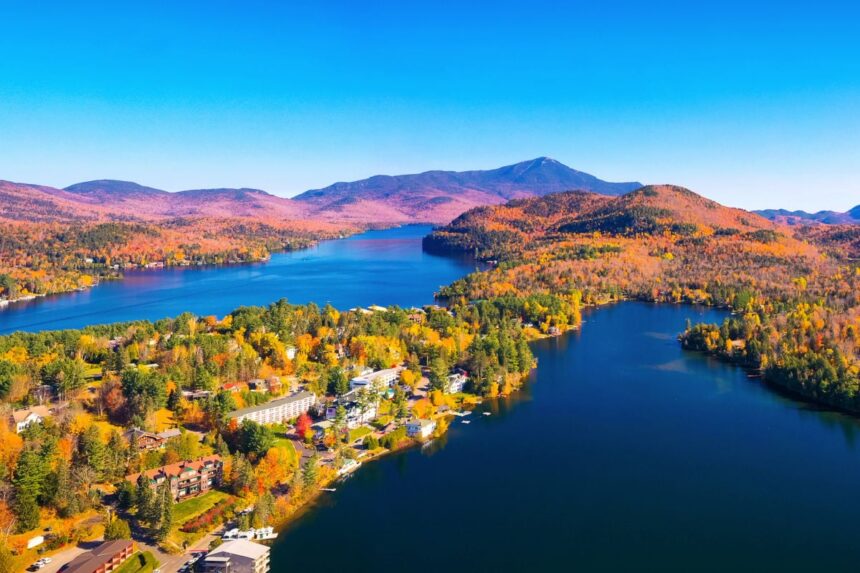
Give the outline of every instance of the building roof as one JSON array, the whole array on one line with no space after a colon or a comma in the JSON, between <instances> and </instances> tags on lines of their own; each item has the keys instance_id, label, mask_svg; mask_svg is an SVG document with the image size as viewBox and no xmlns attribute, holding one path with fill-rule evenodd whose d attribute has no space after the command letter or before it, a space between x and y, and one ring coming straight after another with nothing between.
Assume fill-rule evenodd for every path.
<instances>
[{"instance_id":1,"label":"building roof","mask_svg":"<svg viewBox=\"0 0 860 573\"><path fill-rule=\"evenodd\" d=\"M171 438L176 437L181 435L181 431L177 428L172 428L174 429L169 429L164 431L157 434L158 437L166 440Z\"/></svg>"},{"instance_id":2,"label":"building roof","mask_svg":"<svg viewBox=\"0 0 860 573\"><path fill-rule=\"evenodd\" d=\"M404 368L400 366L396 366L396 367L363 373L352 378L351 381L360 381L370 383L378 377L393 374L398 375Z\"/></svg>"},{"instance_id":3,"label":"building roof","mask_svg":"<svg viewBox=\"0 0 860 573\"><path fill-rule=\"evenodd\" d=\"M267 546L244 539L239 539L226 542L209 552L207 558L221 554L234 555L249 558L255 560L269 552L269 548Z\"/></svg>"},{"instance_id":4,"label":"building roof","mask_svg":"<svg viewBox=\"0 0 860 573\"><path fill-rule=\"evenodd\" d=\"M217 455L209 455L193 461L184 461L148 470L141 472L152 480L160 476L169 477L179 476L184 472L189 470L198 471L204 467L208 462L221 462L221 456ZM126 476L126 480L134 482L138 479L141 474L137 473Z\"/></svg>"},{"instance_id":5,"label":"building roof","mask_svg":"<svg viewBox=\"0 0 860 573\"><path fill-rule=\"evenodd\" d=\"M434 425L437 423L433 420L427 419L416 419L408 422L408 424L412 425L416 424L422 427L426 427L429 426Z\"/></svg>"},{"instance_id":6,"label":"building roof","mask_svg":"<svg viewBox=\"0 0 860 573\"><path fill-rule=\"evenodd\" d=\"M79 555L65 566L65 573L91 573L95 571L132 545L132 541L128 540L115 540L104 542L92 550Z\"/></svg>"},{"instance_id":7,"label":"building roof","mask_svg":"<svg viewBox=\"0 0 860 573\"><path fill-rule=\"evenodd\" d=\"M12 414L13 420L17 423L24 421L31 413L43 418L50 416L50 409L45 406L34 406L30 408L14 411Z\"/></svg>"},{"instance_id":8,"label":"building roof","mask_svg":"<svg viewBox=\"0 0 860 573\"><path fill-rule=\"evenodd\" d=\"M234 418L252 413L266 410L286 404L303 400L309 398L309 397L315 399L315 394L308 391L303 391L289 396L273 400L266 403L233 411L227 416Z\"/></svg>"},{"instance_id":9,"label":"building roof","mask_svg":"<svg viewBox=\"0 0 860 573\"><path fill-rule=\"evenodd\" d=\"M155 434L136 427L124 431L123 435L129 443L133 443L140 438L148 436L154 439L158 439L160 437Z\"/></svg>"}]
</instances>

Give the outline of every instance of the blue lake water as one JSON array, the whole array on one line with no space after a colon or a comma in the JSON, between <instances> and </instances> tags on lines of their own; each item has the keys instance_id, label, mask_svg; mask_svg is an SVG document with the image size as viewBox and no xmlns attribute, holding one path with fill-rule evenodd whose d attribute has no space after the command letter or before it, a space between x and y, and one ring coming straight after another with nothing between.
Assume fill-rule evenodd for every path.
<instances>
[{"instance_id":1,"label":"blue lake water","mask_svg":"<svg viewBox=\"0 0 860 573\"><path fill-rule=\"evenodd\" d=\"M321 305L329 303L340 309L374 304L407 306L432 303L434 290L474 270L476 262L468 257L443 257L422 252L420 239L431 231L429 226L414 225L381 231L373 231L341 240L326 241L306 250L274 254L267 263L214 267L129 271L123 280L105 282L90 290L41 298L0 309L0 333L83 327L90 324L143 319L158 319L189 311L199 315L223 315L242 305L265 305L284 297L295 303L315 302Z\"/></svg>"},{"instance_id":2,"label":"blue lake water","mask_svg":"<svg viewBox=\"0 0 860 573\"><path fill-rule=\"evenodd\" d=\"M583 331L533 344L540 363L524 391L510 398L483 404L492 416L473 415L469 426L456 421L447 437L424 449L412 449L366 465L285 530L273 548L272 571L686 571L855 571L860 560L860 523L858 421L784 398L738 369L697 354L683 352L675 339L686 319L720 321L722 312L683 306L626 303L587 312ZM52 297L0 310L0 332L78 327L92 323L174 316L184 311L222 315L243 304L266 304L283 297L295 302L329 302L340 308L374 304L407 306L432 302L434 290L476 268L473 260L432 256L421 251L420 238L430 227L405 227L324 243L305 251L275 255L267 264L197 269L131 272L123 281L104 284L88 292Z\"/></svg>"},{"instance_id":3,"label":"blue lake water","mask_svg":"<svg viewBox=\"0 0 860 573\"><path fill-rule=\"evenodd\" d=\"M469 426L456 421L446 439L367 464L282 533L273 550L271 571L623 571L856 571L860 560L860 496L856 495L860 466L857 420L837 414L819 412L773 393L739 369L698 354L682 352L675 338L686 320L721 320L722 313L688 307L627 303L588 312L582 332L533 344L540 364L524 393L481 406L493 415L473 414Z\"/></svg>"}]
</instances>

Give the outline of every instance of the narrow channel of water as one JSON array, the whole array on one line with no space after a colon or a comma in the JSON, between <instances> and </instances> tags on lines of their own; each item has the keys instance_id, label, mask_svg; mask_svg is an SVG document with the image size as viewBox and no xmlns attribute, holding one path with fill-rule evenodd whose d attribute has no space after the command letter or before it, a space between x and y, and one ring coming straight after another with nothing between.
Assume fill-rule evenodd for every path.
<instances>
[{"instance_id":1,"label":"narrow channel of water","mask_svg":"<svg viewBox=\"0 0 860 573\"><path fill-rule=\"evenodd\" d=\"M468 426L456 421L448 437L424 449L413 449L367 465L281 534L272 554L272 571L734 571L854 571L860 558L857 483L860 472L857 420L837 414L821 412L773 393L735 368L701 355L682 351L675 338L686 320L721 320L722 312L691 307L626 303L588 312L583 331L533 345L540 364L529 386L519 395L484 405L491 417L475 412Z\"/></svg>"}]
</instances>

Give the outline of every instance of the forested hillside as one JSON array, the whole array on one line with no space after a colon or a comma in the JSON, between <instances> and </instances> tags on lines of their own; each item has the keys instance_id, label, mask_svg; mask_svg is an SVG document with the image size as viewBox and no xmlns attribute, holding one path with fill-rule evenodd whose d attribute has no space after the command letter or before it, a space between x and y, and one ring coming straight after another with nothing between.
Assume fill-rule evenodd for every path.
<instances>
[{"instance_id":1,"label":"forested hillside","mask_svg":"<svg viewBox=\"0 0 860 573\"><path fill-rule=\"evenodd\" d=\"M540 294L566 294L592 305L628 299L662 302L700 303L731 308L736 314L723 325L692 325L682 337L686 347L704 350L760 371L765 381L812 400L860 413L860 269L856 257L857 233L847 228L814 229L794 237L794 230L745 211L726 208L679 187L647 187L616 199L577 193L566 193L474 210L433 233L424 243L430 249L470 250L485 258L500 261L492 271L473 274L442 290L440 294L455 301ZM569 317L561 316L541 326L546 329L568 325Z\"/></svg>"}]
</instances>

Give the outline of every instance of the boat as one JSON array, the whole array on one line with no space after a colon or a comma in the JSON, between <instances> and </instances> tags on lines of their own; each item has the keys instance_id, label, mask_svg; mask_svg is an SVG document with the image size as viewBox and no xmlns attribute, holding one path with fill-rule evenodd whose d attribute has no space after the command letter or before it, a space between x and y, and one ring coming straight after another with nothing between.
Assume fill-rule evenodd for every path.
<instances>
[{"instance_id":1,"label":"boat","mask_svg":"<svg viewBox=\"0 0 860 573\"><path fill-rule=\"evenodd\" d=\"M470 424L470 421L468 420L463 420L462 423L465 424Z\"/></svg>"},{"instance_id":2,"label":"boat","mask_svg":"<svg viewBox=\"0 0 860 573\"><path fill-rule=\"evenodd\" d=\"M351 459L347 459L343 464L341 468L337 472L339 476L343 477L348 475L358 469L362 465L361 463Z\"/></svg>"},{"instance_id":3,"label":"boat","mask_svg":"<svg viewBox=\"0 0 860 573\"><path fill-rule=\"evenodd\" d=\"M489 416L492 414L489 412L483 412L483 415L485 416Z\"/></svg>"},{"instance_id":4,"label":"boat","mask_svg":"<svg viewBox=\"0 0 860 573\"><path fill-rule=\"evenodd\" d=\"M336 492L336 488L320 488L320 491L329 492Z\"/></svg>"}]
</instances>

